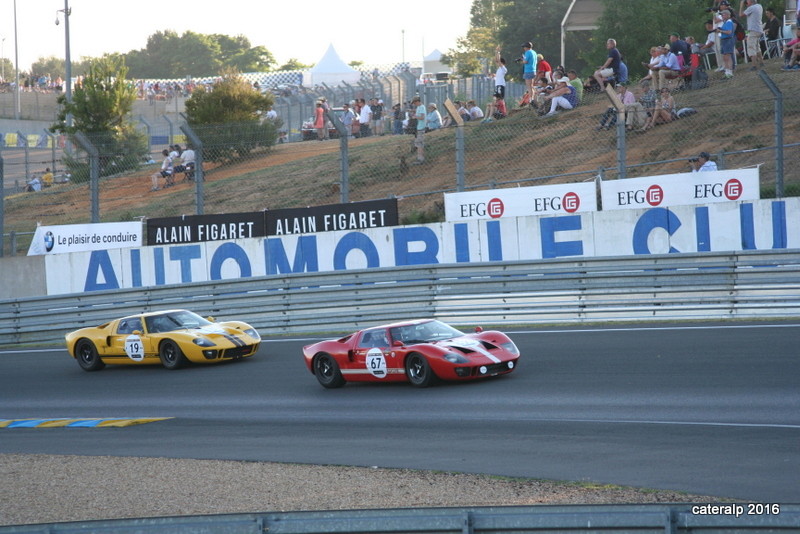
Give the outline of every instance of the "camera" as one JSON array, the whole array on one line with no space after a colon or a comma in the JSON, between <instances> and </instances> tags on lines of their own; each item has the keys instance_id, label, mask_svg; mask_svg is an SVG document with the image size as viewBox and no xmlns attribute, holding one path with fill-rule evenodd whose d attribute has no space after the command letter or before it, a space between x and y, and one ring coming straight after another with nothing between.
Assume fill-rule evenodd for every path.
<instances>
[{"instance_id":1,"label":"camera","mask_svg":"<svg viewBox=\"0 0 800 534\"><path fill-rule=\"evenodd\" d=\"M698 158L691 158L690 157L689 162L694 163L698 162L699 161Z\"/></svg>"},{"instance_id":2,"label":"camera","mask_svg":"<svg viewBox=\"0 0 800 534\"><path fill-rule=\"evenodd\" d=\"M712 8L707 8L706 7L705 12L710 13L716 11Z\"/></svg>"},{"instance_id":3,"label":"camera","mask_svg":"<svg viewBox=\"0 0 800 534\"><path fill-rule=\"evenodd\" d=\"M521 63L523 62L523 58L521 57L517 58L515 60L516 63Z\"/></svg>"}]
</instances>

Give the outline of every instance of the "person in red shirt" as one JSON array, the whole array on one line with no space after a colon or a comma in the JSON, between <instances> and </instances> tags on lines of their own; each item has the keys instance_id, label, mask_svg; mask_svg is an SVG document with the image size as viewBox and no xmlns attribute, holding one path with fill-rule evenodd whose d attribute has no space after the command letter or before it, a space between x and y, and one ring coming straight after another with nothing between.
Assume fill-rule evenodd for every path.
<instances>
[{"instance_id":1,"label":"person in red shirt","mask_svg":"<svg viewBox=\"0 0 800 534\"><path fill-rule=\"evenodd\" d=\"M547 79L548 84L552 84L553 80L552 73L552 68L550 64L545 60L543 54L538 54L537 57L538 58L536 79L543 77Z\"/></svg>"}]
</instances>

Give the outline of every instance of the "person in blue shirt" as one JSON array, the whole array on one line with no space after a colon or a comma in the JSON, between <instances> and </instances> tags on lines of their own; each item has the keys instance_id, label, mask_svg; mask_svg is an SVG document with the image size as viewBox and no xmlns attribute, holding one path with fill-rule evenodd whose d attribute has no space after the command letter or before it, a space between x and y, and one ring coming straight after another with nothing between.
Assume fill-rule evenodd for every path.
<instances>
[{"instance_id":1,"label":"person in blue shirt","mask_svg":"<svg viewBox=\"0 0 800 534\"><path fill-rule=\"evenodd\" d=\"M592 75L602 90L605 80L612 77L619 72L619 66L622 59L621 54L617 48L615 39L608 39L606 46L608 50L608 54L607 59L603 65Z\"/></svg>"},{"instance_id":2,"label":"person in blue shirt","mask_svg":"<svg viewBox=\"0 0 800 534\"><path fill-rule=\"evenodd\" d=\"M523 64L523 78L525 81L527 91L529 95L532 95L533 82L535 78L537 69L537 53L532 48L532 42L527 42L522 45L523 51L523 56L518 61Z\"/></svg>"}]
</instances>

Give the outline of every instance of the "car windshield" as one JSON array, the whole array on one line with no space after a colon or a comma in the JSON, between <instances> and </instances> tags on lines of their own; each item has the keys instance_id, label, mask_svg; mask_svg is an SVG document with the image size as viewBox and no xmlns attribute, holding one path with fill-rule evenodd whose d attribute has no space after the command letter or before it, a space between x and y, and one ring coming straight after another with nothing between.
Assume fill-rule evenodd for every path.
<instances>
[{"instance_id":1,"label":"car windshield","mask_svg":"<svg viewBox=\"0 0 800 534\"><path fill-rule=\"evenodd\" d=\"M192 312L184 310L179 311L169 312L161 314L144 317L148 333L154 333L165 332L182 329L197 328L214 324Z\"/></svg>"},{"instance_id":2,"label":"car windshield","mask_svg":"<svg viewBox=\"0 0 800 534\"><path fill-rule=\"evenodd\" d=\"M437 320L433 320L415 324L395 327L390 330L393 340L399 340L406 344L420 343L444 340L465 335L462 332L444 323Z\"/></svg>"}]
</instances>

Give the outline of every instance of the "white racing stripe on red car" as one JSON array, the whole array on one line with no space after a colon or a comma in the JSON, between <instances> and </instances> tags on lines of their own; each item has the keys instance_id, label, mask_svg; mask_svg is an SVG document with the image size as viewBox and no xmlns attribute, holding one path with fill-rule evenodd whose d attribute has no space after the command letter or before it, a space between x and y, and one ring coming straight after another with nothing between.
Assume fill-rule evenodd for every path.
<instances>
[{"instance_id":1,"label":"white racing stripe on red car","mask_svg":"<svg viewBox=\"0 0 800 534\"><path fill-rule=\"evenodd\" d=\"M469 339L471 340L453 341L446 343L446 345L455 348L462 347L479 353L485 356L495 363L501 363L501 360L494 356L487 350L485 348L480 341Z\"/></svg>"},{"instance_id":2,"label":"white racing stripe on red car","mask_svg":"<svg viewBox=\"0 0 800 534\"><path fill-rule=\"evenodd\" d=\"M352 375L373 374L367 369L342 369L341 371L342 375ZM387 368L387 374L403 374L406 372L402 369L396 368Z\"/></svg>"}]
</instances>

